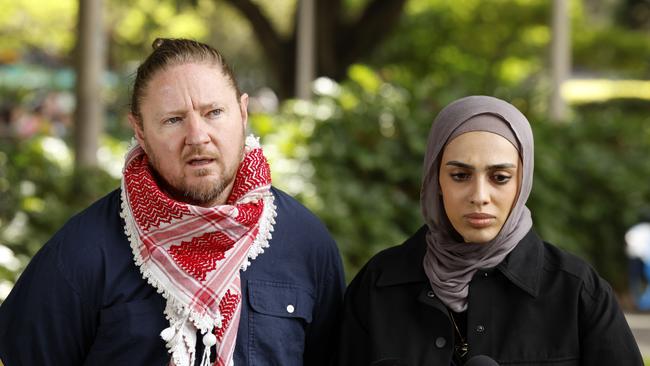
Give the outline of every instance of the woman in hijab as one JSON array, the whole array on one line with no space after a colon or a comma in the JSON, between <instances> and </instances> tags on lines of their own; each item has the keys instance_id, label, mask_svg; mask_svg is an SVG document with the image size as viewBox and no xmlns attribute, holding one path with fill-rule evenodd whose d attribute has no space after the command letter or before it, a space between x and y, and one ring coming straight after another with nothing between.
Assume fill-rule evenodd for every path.
<instances>
[{"instance_id":1,"label":"woman in hijab","mask_svg":"<svg viewBox=\"0 0 650 366\"><path fill-rule=\"evenodd\" d=\"M471 96L453 102L439 113L430 132L424 164L420 206L426 224L401 245L387 249L373 257L357 275L347 290L339 350L340 366L361 365L494 365L486 356L503 365L643 365L639 350L610 286L584 261L541 240L532 228L531 213L525 205L532 188L533 170L533 137L529 122L514 106L495 97Z\"/></svg>"}]
</instances>

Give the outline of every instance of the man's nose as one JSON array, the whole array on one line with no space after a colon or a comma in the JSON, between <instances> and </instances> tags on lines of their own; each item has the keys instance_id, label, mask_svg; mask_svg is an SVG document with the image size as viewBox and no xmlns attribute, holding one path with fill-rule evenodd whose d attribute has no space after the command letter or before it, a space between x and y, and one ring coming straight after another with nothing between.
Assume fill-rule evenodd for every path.
<instances>
[{"instance_id":1,"label":"man's nose","mask_svg":"<svg viewBox=\"0 0 650 366\"><path fill-rule=\"evenodd\" d=\"M190 113L187 118L186 129L186 145L195 145L204 144L210 141L209 136L207 132L207 126L201 117L196 113Z\"/></svg>"}]
</instances>

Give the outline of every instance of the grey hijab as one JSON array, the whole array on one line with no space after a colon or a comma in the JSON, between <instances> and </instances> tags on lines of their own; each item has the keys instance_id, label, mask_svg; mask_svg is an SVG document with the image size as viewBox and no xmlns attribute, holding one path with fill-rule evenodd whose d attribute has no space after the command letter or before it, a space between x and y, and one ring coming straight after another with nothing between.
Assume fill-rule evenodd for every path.
<instances>
[{"instance_id":1,"label":"grey hijab","mask_svg":"<svg viewBox=\"0 0 650 366\"><path fill-rule=\"evenodd\" d=\"M469 283L477 269L493 268L498 265L526 234L533 227L530 212L525 205L532 187L533 169L533 138L530 124L524 115L512 105L497 98L486 96L470 96L455 101L443 109L435 119L429 135L423 169L423 176L420 199L422 212L428 231L426 235L427 249L423 262L424 270L436 295L454 312L466 311ZM507 139L517 147L522 163L522 172L518 196L506 221L497 236L489 242L481 244L467 243L457 234L446 215L440 193L438 177L440 161L444 147L454 136L470 131L485 131L499 134Z\"/></svg>"}]
</instances>

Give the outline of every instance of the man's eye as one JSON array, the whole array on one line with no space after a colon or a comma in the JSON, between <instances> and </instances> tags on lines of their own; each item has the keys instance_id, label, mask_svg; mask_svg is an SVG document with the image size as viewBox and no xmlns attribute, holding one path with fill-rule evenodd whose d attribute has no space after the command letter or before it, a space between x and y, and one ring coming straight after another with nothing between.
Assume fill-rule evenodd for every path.
<instances>
[{"instance_id":1,"label":"man's eye","mask_svg":"<svg viewBox=\"0 0 650 366\"><path fill-rule=\"evenodd\" d=\"M218 117L223 113L223 109L222 109L218 108L220 109L215 109L210 111L207 113L208 117L214 118Z\"/></svg>"},{"instance_id":2,"label":"man's eye","mask_svg":"<svg viewBox=\"0 0 650 366\"><path fill-rule=\"evenodd\" d=\"M182 118L180 117L172 117L170 118L165 120L164 123L167 124L174 124L182 121Z\"/></svg>"},{"instance_id":3,"label":"man's eye","mask_svg":"<svg viewBox=\"0 0 650 366\"><path fill-rule=\"evenodd\" d=\"M470 174L466 173L454 173L450 175L454 181L465 181L469 179L470 178Z\"/></svg>"}]
</instances>

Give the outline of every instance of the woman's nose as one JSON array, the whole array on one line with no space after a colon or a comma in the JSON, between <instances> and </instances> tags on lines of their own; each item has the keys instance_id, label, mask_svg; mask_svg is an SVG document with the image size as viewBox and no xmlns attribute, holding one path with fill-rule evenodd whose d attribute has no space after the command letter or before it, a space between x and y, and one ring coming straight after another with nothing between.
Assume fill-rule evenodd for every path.
<instances>
[{"instance_id":1,"label":"woman's nose","mask_svg":"<svg viewBox=\"0 0 650 366\"><path fill-rule=\"evenodd\" d=\"M471 194L470 198L470 202L472 205L481 206L486 205L489 201L489 185L487 181L483 178L479 178L475 180L473 185Z\"/></svg>"}]
</instances>

